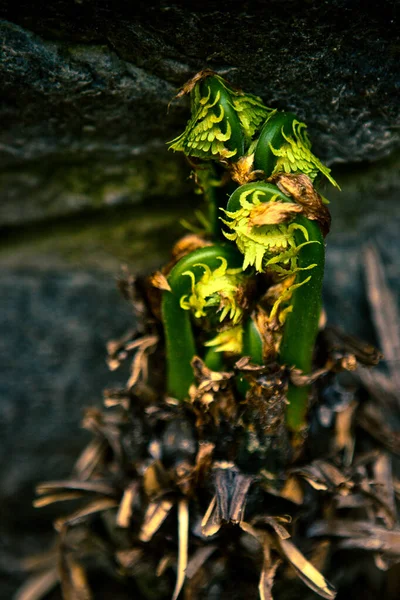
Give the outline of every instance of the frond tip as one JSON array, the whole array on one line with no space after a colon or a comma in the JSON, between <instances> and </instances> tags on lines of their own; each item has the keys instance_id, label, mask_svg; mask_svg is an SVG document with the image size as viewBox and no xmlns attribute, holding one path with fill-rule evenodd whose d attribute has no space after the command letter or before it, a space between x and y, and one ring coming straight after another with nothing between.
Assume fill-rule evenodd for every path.
<instances>
[{"instance_id":1,"label":"frond tip","mask_svg":"<svg viewBox=\"0 0 400 600\"><path fill-rule=\"evenodd\" d=\"M214 309L218 314L220 323L227 318L235 325L240 322L243 316L243 309L238 302L238 292L244 283L245 277L242 272L241 268L232 269L228 267L227 259L220 257L221 265L217 268L213 272L207 264L198 264L193 266L202 268L204 272L201 278L197 281L193 271L185 271L182 275L191 278L191 294L187 294L181 297L180 301L180 305L183 310L191 310L196 318L208 317L210 309Z\"/></svg>"},{"instance_id":2,"label":"frond tip","mask_svg":"<svg viewBox=\"0 0 400 600\"><path fill-rule=\"evenodd\" d=\"M248 189L240 194L240 204L241 208L235 211L224 211L228 219L221 219L224 224L228 226L231 232L224 232L225 237L231 241L235 241L240 252L244 255L243 270L254 266L257 272L262 272L271 264L271 270L283 270L288 274L295 271L297 266L296 258L298 250L294 234L297 229L303 233L306 243L308 239L308 232L301 224L282 222L282 218L291 221L298 211L294 203L283 203L277 202L277 196L273 196L268 203L263 203L260 199L264 194L262 190ZM250 195L251 201L247 199Z\"/></svg>"},{"instance_id":3,"label":"frond tip","mask_svg":"<svg viewBox=\"0 0 400 600\"><path fill-rule=\"evenodd\" d=\"M306 124L293 119L292 126L292 134L286 134L283 126L281 132L286 143L278 147L274 147L270 142L269 147L271 151L278 159L272 175L282 172L289 173L302 173L308 175L313 182L318 174L322 173L334 186L339 187L330 174L330 169L321 163L321 162L311 151L311 143L306 131Z\"/></svg>"},{"instance_id":4,"label":"frond tip","mask_svg":"<svg viewBox=\"0 0 400 600\"><path fill-rule=\"evenodd\" d=\"M249 145L253 137L269 115L274 112L264 106L260 98L233 89L220 77L207 71L204 76L196 79L195 83L187 88L191 94L191 115L184 132L170 143L169 148L176 151L182 151L188 156L196 157L205 160L236 160L242 156Z\"/></svg>"}]
</instances>

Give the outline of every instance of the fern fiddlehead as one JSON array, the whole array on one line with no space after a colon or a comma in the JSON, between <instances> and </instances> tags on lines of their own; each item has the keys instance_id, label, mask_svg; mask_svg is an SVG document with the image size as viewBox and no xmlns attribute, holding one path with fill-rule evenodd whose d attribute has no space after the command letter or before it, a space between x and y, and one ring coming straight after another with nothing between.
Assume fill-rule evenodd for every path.
<instances>
[{"instance_id":1,"label":"fern fiddlehead","mask_svg":"<svg viewBox=\"0 0 400 600\"><path fill-rule=\"evenodd\" d=\"M193 373L191 365L192 358L201 351L196 344L191 315L196 318L211 316L214 322L220 323L228 319L233 327L243 318L243 310L237 301L236 292L244 284L246 279L241 270L241 256L234 247L225 245L214 245L196 250L183 258L174 266L167 278L170 290L163 292L162 306L167 362L167 386L169 394L180 400L184 400L193 381Z\"/></svg>"},{"instance_id":2,"label":"fern fiddlehead","mask_svg":"<svg viewBox=\"0 0 400 600\"><path fill-rule=\"evenodd\" d=\"M313 182L322 175L338 188L329 171L312 152L305 124L298 121L295 115L266 108L258 97L235 90L219 76L207 71L196 76L185 88L190 93L192 114L183 133L169 144L171 149L182 151L191 158L198 173L207 165L215 164L228 170L234 190L229 197L215 194L220 182L209 177L211 171L204 170L205 177L199 179L206 197L211 198L213 239L218 240L222 235L228 240L227 245L213 246L204 252L212 262L200 272L200 259L190 270L178 263L169 276L172 294L164 293L163 306L169 371L170 391L183 398L192 380L190 358L196 351L192 328L185 311L192 310L196 318L203 317L209 308L218 306L223 320L229 313L231 326L218 332L214 338L202 343L206 348L250 355L254 362L260 364L264 358L263 337L248 312L221 306L219 295L225 289L225 296L235 297L237 282L232 279L229 285L223 280L228 263L234 277L239 278L241 270L246 277L261 277L261 273L268 274L272 283L278 290L268 314L270 330L278 331L276 349L279 362L289 368L296 368L306 374L311 371L312 358L321 306L321 291L324 267L324 243L321 226L325 234L329 229L330 217L322 199L313 187ZM287 427L297 432L305 426L309 389L288 384ZM179 350L179 341L174 339L174 324L180 320L187 339L186 350ZM208 298L203 292L213 278L214 291ZM184 362L185 377L175 377L174 372ZM218 209L223 211L219 225L216 217ZM230 253L229 248L235 248L235 258ZM214 278L222 277L219 283Z\"/></svg>"}]
</instances>

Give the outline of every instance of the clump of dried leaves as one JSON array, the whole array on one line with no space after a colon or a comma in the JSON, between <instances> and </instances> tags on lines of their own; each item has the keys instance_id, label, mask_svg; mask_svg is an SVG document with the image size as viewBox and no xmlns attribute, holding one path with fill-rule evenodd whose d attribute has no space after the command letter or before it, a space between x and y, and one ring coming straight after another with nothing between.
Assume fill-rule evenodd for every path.
<instances>
[{"instance_id":1,"label":"clump of dried leaves","mask_svg":"<svg viewBox=\"0 0 400 600\"><path fill-rule=\"evenodd\" d=\"M188 402L180 403L163 395L163 347L154 298L150 298L144 284L127 276L121 281L121 289L138 313L138 329L109 344L109 365L114 370L125 360L132 360L131 375L125 388L105 392L105 410L87 409L83 424L94 436L81 456L70 479L38 485L36 507L67 500L74 501L74 511L54 521L59 540L54 551L26 563L34 573L17 595L18 600L35 600L44 597L59 581L64 599L87 600L94 597L91 588L99 571L125 584L124 595L113 594L112 598L174 599L272 599L273 586L278 598L306 598L316 593L323 598L346 597L351 588L352 598L375 598L379 592L393 600L400 592L400 576L390 567L400 561L400 529L397 521L396 500L400 492L400 481L395 477L394 460L400 455L399 421L400 383L395 361L400 347L399 320L377 252L371 246L365 250L367 286L377 332L389 366L387 374L365 368L379 361L379 352L327 326L319 334L314 373L309 377L285 369L273 362L260 368L242 357L228 372L211 372L197 356L192 361L195 377ZM309 432L300 439L290 441L285 425L285 393L289 379L299 385L314 383ZM236 395L234 381L240 375L250 383L245 400Z\"/></svg>"}]
</instances>

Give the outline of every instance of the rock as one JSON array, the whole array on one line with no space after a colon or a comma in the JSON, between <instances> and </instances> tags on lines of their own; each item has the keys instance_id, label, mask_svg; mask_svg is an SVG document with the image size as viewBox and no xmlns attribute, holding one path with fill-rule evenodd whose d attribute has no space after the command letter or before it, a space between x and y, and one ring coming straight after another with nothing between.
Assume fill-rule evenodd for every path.
<instances>
[{"instance_id":1,"label":"rock","mask_svg":"<svg viewBox=\"0 0 400 600\"><path fill-rule=\"evenodd\" d=\"M105 363L106 341L123 333L132 326L133 321L130 309L117 292L113 278L100 273L74 270L65 273L33 271L3 271L0 276L2 293L0 318L2 335L0 341L1 364L0 371L0 433L2 450L0 460L1 485L0 498L0 530L4 544L0 553L0 569L6 578L19 568L19 561L32 551L42 551L51 531L51 519L55 509L33 509L34 485L41 481L58 479L68 475L74 462L85 444L90 439L90 434L80 428L84 406L101 406L103 388L126 382L127 372L110 373ZM0 597L11 597L4 588L0 586Z\"/></svg>"},{"instance_id":2,"label":"rock","mask_svg":"<svg viewBox=\"0 0 400 600\"><path fill-rule=\"evenodd\" d=\"M395 3L388 0L375 7L362 8L359 2L328 1L303 3L295 0L282 6L282 2L252 3L242 6L232 3L221 12L219 3L207 1L189 6L179 2L154 6L141 3L135 10L125 3L108 3L91 0L15 4L8 0L0 10L5 21L1 23L2 51L1 69L2 87L0 151L2 205L0 223L9 224L32 221L125 202L142 202L156 196L178 197L187 191L182 163L166 152L165 143L181 131L187 118L186 105L173 103L167 116L167 109L177 87L206 65L224 74L235 84L262 97L268 105L294 112L307 121L317 154L329 164L373 161L387 156L399 147L398 129L399 117L396 93L398 85L398 29L394 20Z\"/></svg>"}]
</instances>

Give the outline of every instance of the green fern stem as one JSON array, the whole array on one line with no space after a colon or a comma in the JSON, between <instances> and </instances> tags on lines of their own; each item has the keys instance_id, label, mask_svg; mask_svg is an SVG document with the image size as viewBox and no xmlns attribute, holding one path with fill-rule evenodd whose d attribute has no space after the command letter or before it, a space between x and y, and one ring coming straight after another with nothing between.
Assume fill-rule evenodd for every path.
<instances>
[{"instance_id":1,"label":"green fern stem","mask_svg":"<svg viewBox=\"0 0 400 600\"><path fill-rule=\"evenodd\" d=\"M211 270L217 269L221 264L221 258L226 260L230 268L239 268L243 259L234 247L226 245L215 245L199 249L187 255L178 262L171 271L167 279L171 290L163 292L162 305L162 315L164 326L167 369L167 385L168 393L179 400L183 400L187 397L189 388L193 381L193 371L191 365L192 358L200 353L196 347L190 311L182 309L181 298L190 294L192 281L185 273L192 272L197 281L204 274L203 265L207 265ZM210 354L214 354L211 350Z\"/></svg>"},{"instance_id":2,"label":"green fern stem","mask_svg":"<svg viewBox=\"0 0 400 600\"><path fill-rule=\"evenodd\" d=\"M295 283L303 283L294 291L291 300L292 311L286 316L279 353L279 359L281 364L301 370L305 374L310 374L312 367L312 361L322 303L322 286L324 271L325 256L324 239L318 224L303 217L295 218L307 229L310 241L320 242L301 247L298 257L298 265L301 269L305 269L312 264L318 265L311 271L311 277L307 282L308 270L299 270ZM310 390L309 386L300 387L289 384L287 398L289 403L286 414L287 425L293 431L299 431L305 427L309 394ZM294 237L300 237L298 231ZM300 238L296 242L301 243Z\"/></svg>"}]
</instances>

